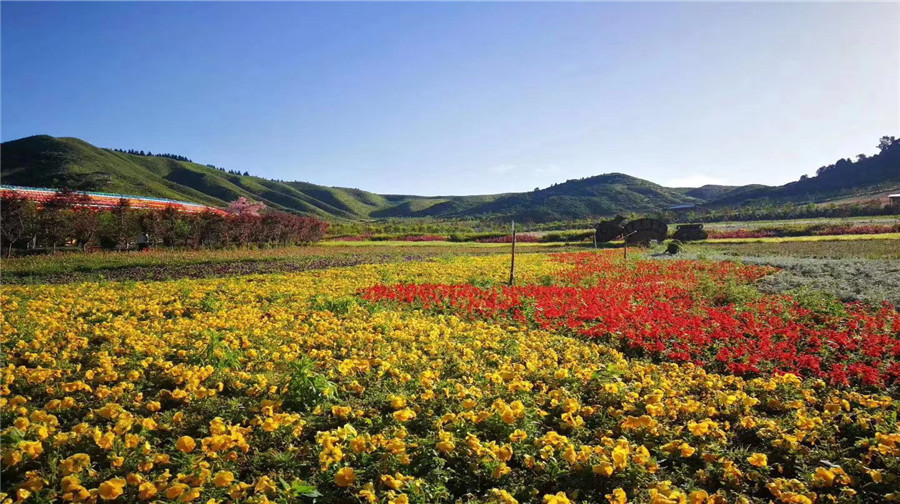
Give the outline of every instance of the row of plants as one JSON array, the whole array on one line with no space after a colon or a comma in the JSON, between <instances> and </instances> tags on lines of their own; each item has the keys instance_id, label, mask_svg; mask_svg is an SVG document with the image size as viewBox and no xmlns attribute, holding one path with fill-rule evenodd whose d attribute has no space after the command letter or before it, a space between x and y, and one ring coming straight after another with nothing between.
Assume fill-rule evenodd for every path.
<instances>
[{"instance_id":1,"label":"row of plants","mask_svg":"<svg viewBox=\"0 0 900 504\"><path fill-rule=\"evenodd\" d=\"M77 246L84 250L99 248L107 250L124 250L154 246L204 248L212 248L258 244L275 245L308 244L321 240L328 228L328 223L318 219L266 209L262 204L250 202L242 198L232 203L227 214L208 211L201 213L185 213L173 206L157 210L132 208L127 199L120 199L117 206L110 208L96 208L87 194L60 189L49 201L38 203L12 193L4 195L0 204L0 246L5 248L8 258L15 247L24 250L52 250L69 245Z\"/></svg>"},{"instance_id":2,"label":"row of plants","mask_svg":"<svg viewBox=\"0 0 900 504\"><path fill-rule=\"evenodd\" d=\"M433 234L424 235L396 234L367 234L334 237L334 241L349 241L353 242L366 241L406 241L411 242L434 241L488 243L511 243L512 235L508 232L475 232L471 233L453 233L445 235ZM516 242L531 243L547 243L580 242L592 240L593 231L585 231L581 229L577 230L552 232L540 234L526 232L516 234Z\"/></svg>"}]
</instances>

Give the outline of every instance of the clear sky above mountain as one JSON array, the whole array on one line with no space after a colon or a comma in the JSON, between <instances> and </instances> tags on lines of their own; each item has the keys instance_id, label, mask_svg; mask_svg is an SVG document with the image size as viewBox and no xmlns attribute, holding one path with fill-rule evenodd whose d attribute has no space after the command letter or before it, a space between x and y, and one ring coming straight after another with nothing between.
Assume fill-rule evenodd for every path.
<instances>
[{"instance_id":1,"label":"clear sky above mountain","mask_svg":"<svg viewBox=\"0 0 900 504\"><path fill-rule=\"evenodd\" d=\"M179 153L195 160L272 178L354 187L385 193L470 194L528 190L561 181L615 171L670 185L784 183L844 157L873 153L879 136L900 134L900 4L814 3L208 3L1 3L0 136L5 141L36 134L78 137L100 146Z\"/></svg>"}]
</instances>

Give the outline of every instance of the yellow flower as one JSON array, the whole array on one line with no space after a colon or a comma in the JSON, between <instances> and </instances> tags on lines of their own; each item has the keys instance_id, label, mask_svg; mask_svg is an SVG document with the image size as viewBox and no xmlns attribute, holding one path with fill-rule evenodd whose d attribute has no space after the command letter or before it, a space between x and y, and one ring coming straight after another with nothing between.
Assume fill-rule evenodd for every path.
<instances>
[{"instance_id":1,"label":"yellow flower","mask_svg":"<svg viewBox=\"0 0 900 504\"><path fill-rule=\"evenodd\" d=\"M628 462L628 457L629 451L627 447L620 446L616 446L613 450L612 455L613 462L616 468L622 469L627 466Z\"/></svg>"},{"instance_id":2,"label":"yellow flower","mask_svg":"<svg viewBox=\"0 0 900 504\"><path fill-rule=\"evenodd\" d=\"M688 495L688 504L706 504L709 500L709 495L706 491L702 490L697 490Z\"/></svg>"},{"instance_id":3,"label":"yellow flower","mask_svg":"<svg viewBox=\"0 0 900 504\"><path fill-rule=\"evenodd\" d=\"M509 437L510 441L515 442L520 442L526 439L528 436L526 432L520 429L516 429Z\"/></svg>"},{"instance_id":4,"label":"yellow flower","mask_svg":"<svg viewBox=\"0 0 900 504\"><path fill-rule=\"evenodd\" d=\"M335 484L340 487L347 487L352 485L355 483L356 477L355 470L351 467L342 467L335 473L334 480Z\"/></svg>"},{"instance_id":5,"label":"yellow flower","mask_svg":"<svg viewBox=\"0 0 900 504\"><path fill-rule=\"evenodd\" d=\"M610 504L626 504L628 500L626 492L621 488L615 488L611 494L606 495L607 499Z\"/></svg>"},{"instance_id":6,"label":"yellow flower","mask_svg":"<svg viewBox=\"0 0 900 504\"><path fill-rule=\"evenodd\" d=\"M103 482L99 485L98 492L102 500L114 500L123 494L123 489L127 482L124 478L115 478Z\"/></svg>"},{"instance_id":7,"label":"yellow flower","mask_svg":"<svg viewBox=\"0 0 900 504\"><path fill-rule=\"evenodd\" d=\"M612 465L608 462L602 462L593 466L592 467L592 472L595 474L607 477L611 476L614 470Z\"/></svg>"},{"instance_id":8,"label":"yellow flower","mask_svg":"<svg viewBox=\"0 0 900 504\"><path fill-rule=\"evenodd\" d=\"M688 428L693 435L700 437L707 435L711 429L717 427L716 423L709 420L705 420L701 422L694 422L692 421L688 423Z\"/></svg>"},{"instance_id":9,"label":"yellow flower","mask_svg":"<svg viewBox=\"0 0 900 504\"><path fill-rule=\"evenodd\" d=\"M686 458L692 456L696 451L695 447L691 447L688 443L682 443L679 447L680 452L681 456Z\"/></svg>"},{"instance_id":10,"label":"yellow flower","mask_svg":"<svg viewBox=\"0 0 900 504\"><path fill-rule=\"evenodd\" d=\"M407 401L405 398L398 396L393 395L389 397L389 399L392 407L396 410L398 410L406 407Z\"/></svg>"},{"instance_id":11,"label":"yellow flower","mask_svg":"<svg viewBox=\"0 0 900 504\"><path fill-rule=\"evenodd\" d=\"M371 482L364 484L363 489L356 495L360 498L371 504L377 503L377 497L374 490L374 486Z\"/></svg>"},{"instance_id":12,"label":"yellow flower","mask_svg":"<svg viewBox=\"0 0 900 504\"><path fill-rule=\"evenodd\" d=\"M138 497L142 500L147 500L151 499L157 495L158 491L157 487L153 483L146 481L139 485L139 492Z\"/></svg>"},{"instance_id":13,"label":"yellow flower","mask_svg":"<svg viewBox=\"0 0 900 504\"><path fill-rule=\"evenodd\" d=\"M393 418L399 422L406 422L416 417L416 413L412 410L407 408L400 410L393 412Z\"/></svg>"},{"instance_id":14,"label":"yellow flower","mask_svg":"<svg viewBox=\"0 0 900 504\"><path fill-rule=\"evenodd\" d=\"M181 483L177 483L167 488L165 494L166 498L171 499L175 499L181 497L189 489L188 485Z\"/></svg>"},{"instance_id":15,"label":"yellow flower","mask_svg":"<svg viewBox=\"0 0 900 504\"><path fill-rule=\"evenodd\" d=\"M213 480L213 484L219 488L227 486L231 484L234 480L234 474L230 471L220 471L215 474Z\"/></svg>"},{"instance_id":16,"label":"yellow flower","mask_svg":"<svg viewBox=\"0 0 900 504\"><path fill-rule=\"evenodd\" d=\"M759 453L754 453L746 460L753 466L762 468L767 466L767 455Z\"/></svg>"},{"instance_id":17,"label":"yellow flower","mask_svg":"<svg viewBox=\"0 0 900 504\"><path fill-rule=\"evenodd\" d=\"M188 436L181 436L176 442L176 448L180 451L185 453L189 453L193 452L196 447L196 441L192 437Z\"/></svg>"},{"instance_id":18,"label":"yellow flower","mask_svg":"<svg viewBox=\"0 0 900 504\"><path fill-rule=\"evenodd\" d=\"M191 502L198 498L201 495L202 489L198 488L191 488L182 495L179 500L181 502Z\"/></svg>"},{"instance_id":19,"label":"yellow flower","mask_svg":"<svg viewBox=\"0 0 900 504\"><path fill-rule=\"evenodd\" d=\"M836 474L830 470L822 467L818 467L815 472L813 476L813 482L816 486L825 487L830 487L833 485Z\"/></svg>"},{"instance_id":20,"label":"yellow flower","mask_svg":"<svg viewBox=\"0 0 900 504\"><path fill-rule=\"evenodd\" d=\"M455 445L452 441L447 440L443 441L439 441L436 445L436 448L443 453L447 453L451 452L455 449Z\"/></svg>"},{"instance_id":21,"label":"yellow flower","mask_svg":"<svg viewBox=\"0 0 900 504\"><path fill-rule=\"evenodd\" d=\"M274 482L267 476L262 476L257 482L254 487L254 490L259 493L263 493L267 494L276 491L277 488Z\"/></svg>"},{"instance_id":22,"label":"yellow flower","mask_svg":"<svg viewBox=\"0 0 900 504\"><path fill-rule=\"evenodd\" d=\"M572 500L569 500L565 492L559 492L554 495L544 495L543 500L542 499L543 504L571 504Z\"/></svg>"},{"instance_id":23,"label":"yellow flower","mask_svg":"<svg viewBox=\"0 0 900 504\"><path fill-rule=\"evenodd\" d=\"M505 490L499 489L491 489L491 496L494 500L491 502L495 502L498 504L520 504L510 493Z\"/></svg>"},{"instance_id":24,"label":"yellow flower","mask_svg":"<svg viewBox=\"0 0 900 504\"><path fill-rule=\"evenodd\" d=\"M97 446L105 450L111 450L115 439L115 432L107 432L101 435L99 431L95 431L94 435L94 439Z\"/></svg>"},{"instance_id":25,"label":"yellow flower","mask_svg":"<svg viewBox=\"0 0 900 504\"><path fill-rule=\"evenodd\" d=\"M341 418L345 418L349 416L352 412L352 407L348 406L333 406L331 411L333 415Z\"/></svg>"}]
</instances>

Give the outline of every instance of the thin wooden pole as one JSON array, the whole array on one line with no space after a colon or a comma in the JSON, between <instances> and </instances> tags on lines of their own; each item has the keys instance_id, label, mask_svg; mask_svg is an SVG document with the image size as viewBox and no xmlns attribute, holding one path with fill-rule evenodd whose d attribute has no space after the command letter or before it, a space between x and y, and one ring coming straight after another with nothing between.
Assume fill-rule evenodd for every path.
<instances>
[{"instance_id":1,"label":"thin wooden pole","mask_svg":"<svg viewBox=\"0 0 900 504\"><path fill-rule=\"evenodd\" d=\"M516 239L515 221L512 221L512 235L511 258L511 265L510 270L509 285L514 286L515 268Z\"/></svg>"},{"instance_id":2,"label":"thin wooden pole","mask_svg":"<svg viewBox=\"0 0 900 504\"><path fill-rule=\"evenodd\" d=\"M630 236L636 233L636 231L631 232L633 233L624 234L624 232L622 236L624 241L623 246L624 244L624 259L627 263L627 256L628 244L627 246L628 241L627 241Z\"/></svg>"}]
</instances>

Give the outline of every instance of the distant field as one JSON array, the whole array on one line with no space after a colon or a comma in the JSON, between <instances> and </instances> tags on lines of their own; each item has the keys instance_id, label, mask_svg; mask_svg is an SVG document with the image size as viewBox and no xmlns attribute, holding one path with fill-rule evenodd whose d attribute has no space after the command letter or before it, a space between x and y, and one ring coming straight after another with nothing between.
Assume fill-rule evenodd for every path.
<instances>
[{"instance_id":1,"label":"distant field","mask_svg":"<svg viewBox=\"0 0 900 504\"><path fill-rule=\"evenodd\" d=\"M73 252L20 257L2 261L0 276L3 283L63 283L104 280L162 280L180 278L201 278L266 273L283 273L342 266L417 260L465 255L483 255L509 252L509 244L450 243L446 242L325 242L315 246L266 249L210 250L153 250L141 252L107 252L87 253ZM516 246L521 253L566 250L563 244L529 244Z\"/></svg>"},{"instance_id":2,"label":"distant field","mask_svg":"<svg viewBox=\"0 0 900 504\"><path fill-rule=\"evenodd\" d=\"M721 231L726 231L741 229L755 229L763 227L784 227L795 226L828 225L848 224L859 225L888 225L900 222L900 216L892 215L886 216L870 216L839 218L822 218L800 219L774 220L746 221L733 221L705 223L703 229ZM679 223L669 225L673 231Z\"/></svg>"},{"instance_id":3,"label":"distant field","mask_svg":"<svg viewBox=\"0 0 900 504\"><path fill-rule=\"evenodd\" d=\"M467 242L431 241L423 241L419 242L407 241L341 241L336 240L319 242L318 246L327 247L345 247L349 248L368 247L373 247L377 248L382 247L392 248L397 247L409 247L417 249L432 247L458 249L462 248L485 249L510 248L510 243L489 243ZM565 246L565 243L521 243L517 243L517 248L522 247L531 249L550 248L556 248Z\"/></svg>"},{"instance_id":4,"label":"distant field","mask_svg":"<svg viewBox=\"0 0 900 504\"><path fill-rule=\"evenodd\" d=\"M841 258L900 259L900 240L894 239L876 240L872 238L862 240L826 240L758 241L738 243L714 243L692 244L688 246L689 250L720 253L732 256L779 256L802 257Z\"/></svg>"},{"instance_id":5,"label":"distant field","mask_svg":"<svg viewBox=\"0 0 900 504\"><path fill-rule=\"evenodd\" d=\"M827 235L805 236L783 237L745 238L733 238L711 239L705 240L704 243L716 244L735 243L777 243L800 242L835 241L858 241L881 240L890 241L900 239L900 233L882 233L884 234L852 235Z\"/></svg>"}]
</instances>

